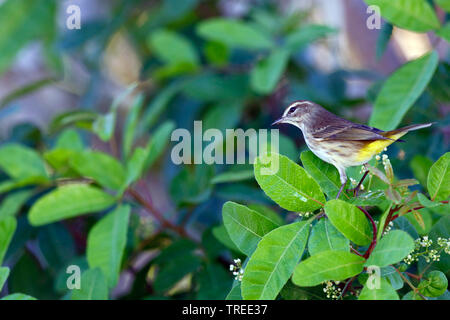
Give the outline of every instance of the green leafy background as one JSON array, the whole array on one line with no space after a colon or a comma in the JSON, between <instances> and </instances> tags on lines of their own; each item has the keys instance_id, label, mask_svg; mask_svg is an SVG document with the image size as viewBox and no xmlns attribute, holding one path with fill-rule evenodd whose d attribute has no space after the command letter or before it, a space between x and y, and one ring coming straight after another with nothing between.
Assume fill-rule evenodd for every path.
<instances>
[{"instance_id":1,"label":"green leafy background","mask_svg":"<svg viewBox=\"0 0 450 320\"><path fill-rule=\"evenodd\" d=\"M155 1L115 0L104 6L95 0L82 7L81 29L68 30L63 22L68 18L63 2L52 0L6 0L0 3L0 260L0 300L58 299L91 300L120 299L352 299L369 300L449 299L450 257L442 239L449 241L450 152L449 6L447 0L374 0L334 1L348 16L328 20L329 9L315 3L299 7L297 1L242 1L242 7L235 7L234 1L164 0ZM433 127L410 133L386 151L390 161L374 160L358 197L347 190L355 185L350 180L339 199L335 199L340 186L338 171L308 150L297 127L280 126L279 149L242 164L199 164L195 148L184 151L191 164L176 164L171 160L177 142L170 138L175 128L194 135L194 120L202 120L203 130L216 129L224 138L199 144L225 156L232 137L226 135L226 129L268 129L292 100L308 99L347 119L388 130L415 123L435 122ZM379 6L381 17L380 31L366 27L367 6ZM360 167L346 170L352 181L358 181L362 175ZM378 290L372 287L371 267L379 269ZM268 158L279 163L278 172L262 174L269 167ZM429 259L431 248L437 248L438 260ZM67 285L78 275L79 289ZM427 250L418 241L432 240ZM422 250L416 261L407 259ZM76 265L79 274L67 272ZM406 48L401 40L409 34Z\"/></svg>"}]
</instances>

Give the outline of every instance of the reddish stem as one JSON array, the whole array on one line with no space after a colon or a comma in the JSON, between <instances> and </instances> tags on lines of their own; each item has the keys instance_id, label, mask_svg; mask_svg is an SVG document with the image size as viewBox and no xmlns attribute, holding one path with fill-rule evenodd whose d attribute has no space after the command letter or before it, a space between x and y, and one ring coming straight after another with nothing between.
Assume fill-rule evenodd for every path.
<instances>
[{"instance_id":1,"label":"reddish stem","mask_svg":"<svg viewBox=\"0 0 450 320\"><path fill-rule=\"evenodd\" d=\"M377 228L375 223L373 219L369 213L363 208L360 206L358 206L358 207L366 216L370 221L372 225L373 235L372 241L368 249L364 255L364 258L368 258L373 250L377 242Z\"/></svg>"},{"instance_id":2,"label":"reddish stem","mask_svg":"<svg viewBox=\"0 0 450 320\"><path fill-rule=\"evenodd\" d=\"M366 216L370 221L372 225L373 232L373 236L372 241L368 249L362 257L366 259L369 257L373 250L377 242L377 228L375 223L373 219L369 213L363 208L359 205L358 207ZM341 294L341 297L344 297L345 293L350 289L352 283L356 278L358 276L353 277L347 281ZM353 252L354 252L360 256L361 256L361 254L352 248L351 248Z\"/></svg>"},{"instance_id":3,"label":"reddish stem","mask_svg":"<svg viewBox=\"0 0 450 320\"><path fill-rule=\"evenodd\" d=\"M416 207L405 212L405 214L410 212L419 210L425 208L425 206L418 206L420 207ZM390 221L392 221L398 218L400 216L397 214L393 216L392 217L388 222L388 219L386 219L385 227ZM397 207L397 208L391 211L389 215L391 215L399 210L402 207ZM448 204L449 201L439 201L443 204ZM388 217L389 219L389 216Z\"/></svg>"},{"instance_id":4,"label":"reddish stem","mask_svg":"<svg viewBox=\"0 0 450 320\"><path fill-rule=\"evenodd\" d=\"M130 188L128 191L137 202L139 203L150 213L160 222L162 226L168 228L172 230L181 236L184 237L190 238L189 236L183 228L178 226L174 224L170 221L164 218L161 212L154 207L150 202L145 200L137 191Z\"/></svg>"},{"instance_id":5,"label":"reddish stem","mask_svg":"<svg viewBox=\"0 0 450 320\"><path fill-rule=\"evenodd\" d=\"M357 251L357 250L352 247L350 247L351 251L361 257L363 257L363 255Z\"/></svg>"}]
</instances>

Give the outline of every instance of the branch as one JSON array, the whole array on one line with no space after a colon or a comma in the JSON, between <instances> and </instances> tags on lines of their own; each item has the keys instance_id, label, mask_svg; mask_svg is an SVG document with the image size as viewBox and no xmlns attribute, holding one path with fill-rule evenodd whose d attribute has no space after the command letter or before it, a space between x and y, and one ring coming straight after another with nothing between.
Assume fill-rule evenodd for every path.
<instances>
[{"instance_id":1,"label":"branch","mask_svg":"<svg viewBox=\"0 0 450 320\"><path fill-rule=\"evenodd\" d=\"M370 221L372 225L373 233L373 238L371 243L368 249L364 255L362 257L366 259L369 257L375 246L377 242L377 228L375 223L373 219L369 213L363 208L359 205L358 207L366 216ZM346 283L340 296L340 298L343 298L348 289L349 290L352 283L356 278L358 276L355 276L350 279ZM354 252L358 255L361 256L355 249L351 248L353 252Z\"/></svg>"},{"instance_id":2,"label":"branch","mask_svg":"<svg viewBox=\"0 0 450 320\"><path fill-rule=\"evenodd\" d=\"M161 212L154 207L151 203L147 201L135 190L130 188L128 191L131 196L140 204L152 215L159 221L162 226L167 228L170 229L175 232L179 235L190 239L196 241L196 240L191 237L186 233L185 229L174 224L170 221L164 218Z\"/></svg>"},{"instance_id":3,"label":"branch","mask_svg":"<svg viewBox=\"0 0 450 320\"><path fill-rule=\"evenodd\" d=\"M422 299L427 300L427 298L421 294L417 288L401 273L398 269L393 266L393 267L395 270L401 277L404 281L405 282L410 286L413 291L419 295Z\"/></svg>"},{"instance_id":4,"label":"branch","mask_svg":"<svg viewBox=\"0 0 450 320\"><path fill-rule=\"evenodd\" d=\"M373 250L377 242L377 228L375 223L373 219L369 213L363 208L360 206L358 206L358 207L366 216L370 221L372 225L373 235L372 241L368 249L364 255L364 258L368 258Z\"/></svg>"}]
</instances>

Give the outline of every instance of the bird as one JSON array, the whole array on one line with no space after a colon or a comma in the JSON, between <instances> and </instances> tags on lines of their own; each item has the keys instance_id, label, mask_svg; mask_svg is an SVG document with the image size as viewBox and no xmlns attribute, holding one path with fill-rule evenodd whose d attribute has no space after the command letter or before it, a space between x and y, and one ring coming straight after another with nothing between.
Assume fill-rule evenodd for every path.
<instances>
[{"instance_id":1,"label":"bird","mask_svg":"<svg viewBox=\"0 0 450 320\"><path fill-rule=\"evenodd\" d=\"M385 131L372 127L355 123L335 115L318 104L305 100L298 100L291 103L285 110L281 118L272 123L272 125L283 124L290 124L295 126L300 129L302 133L307 146L315 155L324 161L335 166L339 173L341 185L336 197L338 199L348 179L345 171L349 167L364 165L391 144L400 140L398 139L410 131L429 127L434 123L415 124L394 130L389 131ZM366 172L355 190L355 192L368 172Z\"/></svg>"}]
</instances>

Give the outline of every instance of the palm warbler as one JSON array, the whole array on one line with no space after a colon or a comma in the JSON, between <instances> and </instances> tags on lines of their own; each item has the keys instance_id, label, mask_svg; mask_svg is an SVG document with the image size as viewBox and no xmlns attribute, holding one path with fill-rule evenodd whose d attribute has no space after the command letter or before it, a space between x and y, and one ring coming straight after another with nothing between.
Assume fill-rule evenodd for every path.
<instances>
[{"instance_id":1,"label":"palm warbler","mask_svg":"<svg viewBox=\"0 0 450 320\"><path fill-rule=\"evenodd\" d=\"M283 114L283 116L272 124L286 123L291 124L297 127L302 131L306 144L313 153L321 159L335 166L339 170L341 186L336 198L338 199L347 181L346 168L366 164L375 155L381 152L388 146L410 131L428 127L433 123L413 125L390 131L383 131L379 129L355 123L339 117L328 111L319 105L309 101L302 100L298 100L289 105Z\"/></svg>"}]
</instances>

